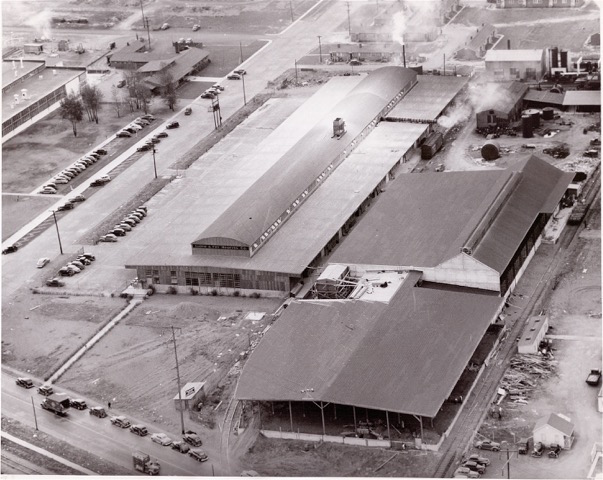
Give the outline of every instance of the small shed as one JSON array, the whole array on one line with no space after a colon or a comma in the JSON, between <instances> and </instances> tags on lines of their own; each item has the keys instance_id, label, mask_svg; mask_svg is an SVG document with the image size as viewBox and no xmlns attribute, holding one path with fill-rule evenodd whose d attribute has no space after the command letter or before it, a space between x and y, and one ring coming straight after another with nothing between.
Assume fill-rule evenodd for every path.
<instances>
[{"instance_id":1,"label":"small shed","mask_svg":"<svg viewBox=\"0 0 603 480\"><path fill-rule=\"evenodd\" d=\"M540 442L546 447L550 447L551 444L558 444L564 449L570 449L574 439L574 426L569 418L561 414L552 413L541 418L537 421L533 430L533 437L534 443Z\"/></svg>"},{"instance_id":2,"label":"small shed","mask_svg":"<svg viewBox=\"0 0 603 480\"><path fill-rule=\"evenodd\" d=\"M174 398L174 404L177 411L194 409L205 397L205 382L192 382L186 384L181 390L181 400L177 394Z\"/></svg>"},{"instance_id":3,"label":"small shed","mask_svg":"<svg viewBox=\"0 0 603 480\"><path fill-rule=\"evenodd\" d=\"M540 315L542 316L533 316L529 318L520 337L518 345L518 352L521 354L534 354L538 353L538 348L548 329L548 317Z\"/></svg>"}]
</instances>

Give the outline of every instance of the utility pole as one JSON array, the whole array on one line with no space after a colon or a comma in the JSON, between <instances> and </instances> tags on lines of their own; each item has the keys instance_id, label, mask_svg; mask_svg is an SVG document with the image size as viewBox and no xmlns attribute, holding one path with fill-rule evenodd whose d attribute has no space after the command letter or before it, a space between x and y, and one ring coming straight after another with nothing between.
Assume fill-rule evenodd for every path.
<instances>
[{"instance_id":1,"label":"utility pole","mask_svg":"<svg viewBox=\"0 0 603 480\"><path fill-rule=\"evenodd\" d=\"M31 398L32 403L32 407L34 416L35 425L35 429L38 430L38 426L36 413L35 409L33 395Z\"/></svg>"},{"instance_id":2,"label":"utility pole","mask_svg":"<svg viewBox=\"0 0 603 480\"><path fill-rule=\"evenodd\" d=\"M517 452L517 450L511 450L509 447L508 442L502 440L501 444L501 448L505 450L502 451L506 451L506 460L507 474L507 478L510 479L510 453ZM504 464L501 471L501 475L504 470Z\"/></svg>"},{"instance_id":3,"label":"utility pole","mask_svg":"<svg viewBox=\"0 0 603 480\"><path fill-rule=\"evenodd\" d=\"M347 2L347 7L348 25L348 32L351 37L351 29L350 12L350 4L351 3Z\"/></svg>"},{"instance_id":4,"label":"utility pole","mask_svg":"<svg viewBox=\"0 0 603 480\"><path fill-rule=\"evenodd\" d=\"M243 63L243 57L242 42L239 42L240 46L240 62L239 62L240 64Z\"/></svg>"},{"instance_id":5,"label":"utility pole","mask_svg":"<svg viewBox=\"0 0 603 480\"><path fill-rule=\"evenodd\" d=\"M296 59L294 60L295 64L295 75L296 85L298 82L298 74L297 63Z\"/></svg>"},{"instance_id":6,"label":"utility pole","mask_svg":"<svg viewBox=\"0 0 603 480\"><path fill-rule=\"evenodd\" d=\"M445 77L446 73L446 63L445 54L443 54L443 74Z\"/></svg>"},{"instance_id":7,"label":"utility pole","mask_svg":"<svg viewBox=\"0 0 603 480\"><path fill-rule=\"evenodd\" d=\"M293 12L292 1L290 0L289 3L290 7L291 21L293 24L294 20L294 16Z\"/></svg>"},{"instance_id":8,"label":"utility pole","mask_svg":"<svg viewBox=\"0 0 603 480\"><path fill-rule=\"evenodd\" d=\"M243 73L241 76L243 89L244 101L244 105L246 105L246 99L245 82L245 76Z\"/></svg>"},{"instance_id":9,"label":"utility pole","mask_svg":"<svg viewBox=\"0 0 603 480\"><path fill-rule=\"evenodd\" d=\"M149 51L151 49L150 30L149 18L146 18L144 21L144 26L146 27L148 40L148 47Z\"/></svg>"},{"instance_id":10,"label":"utility pole","mask_svg":"<svg viewBox=\"0 0 603 480\"><path fill-rule=\"evenodd\" d=\"M221 125L221 115L219 102L219 98L217 95L216 97L212 99L212 103L211 107L210 107L213 113L213 114L215 129L218 129Z\"/></svg>"},{"instance_id":11,"label":"utility pole","mask_svg":"<svg viewBox=\"0 0 603 480\"><path fill-rule=\"evenodd\" d=\"M54 220L57 233L58 240L61 256L63 253L63 252L61 240L59 231L58 224L56 217L55 211L53 210L52 212Z\"/></svg>"},{"instance_id":12,"label":"utility pole","mask_svg":"<svg viewBox=\"0 0 603 480\"><path fill-rule=\"evenodd\" d=\"M173 338L174 346L174 350L176 362L177 379L178 389L178 395L180 406L179 410L180 412L181 422L182 434L185 434L184 419L182 400L181 386L178 361L175 334L174 328L175 327L171 326Z\"/></svg>"},{"instance_id":13,"label":"utility pole","mask_svg":"<svg viewBox=\"0 0 603 480\"><path fill-rule=\"evenodd\" d=\"M155 146L153 144L152 151L153 158L154 174L156 180L158 178L156 164L156 160L155 155L157 151L156 150Z\"/></svg>"},{"instance_id":14,"label":"utility pole","mask_svg":"<svg viewBox=\"0 0 603 480\"><path fill-rule=\"evenodd\" d=\"M322 57L321 40L321 35L318 35L319 49L319 61L322 65Z\"/></svg>"}]
</instances>

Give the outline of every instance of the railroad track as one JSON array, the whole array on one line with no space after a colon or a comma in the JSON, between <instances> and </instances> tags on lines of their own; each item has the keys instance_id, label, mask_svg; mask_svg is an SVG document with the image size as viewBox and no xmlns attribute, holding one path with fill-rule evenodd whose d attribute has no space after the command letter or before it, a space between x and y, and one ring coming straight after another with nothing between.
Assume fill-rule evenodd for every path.
<instances>
[{"instance_id":1,"label":"railroad track","mask_svg":"<svg viewBox=\"0 0 603 480\"><path fill-rule=\"evenodd\" d=\"M35 466L28 461L12 455L9 455L4 452L0 456L2 467L1 473L4 475L8 474L29 475L46 475L54 473L44 468Z\"/></svg>"}]
</instances>

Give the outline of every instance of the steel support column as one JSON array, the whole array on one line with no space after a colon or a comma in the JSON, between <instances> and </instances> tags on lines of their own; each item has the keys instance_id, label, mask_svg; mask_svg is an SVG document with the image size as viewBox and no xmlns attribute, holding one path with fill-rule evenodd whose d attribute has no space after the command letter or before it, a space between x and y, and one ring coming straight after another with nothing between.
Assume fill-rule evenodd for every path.
<instances>
[{"instance_id":1,"label":"steel support column","mask_svg":"<svg viewBox=\"0 0 603 480\"><path fill-rule=\"evenodd\" d=\"M323 403L321 400L320 404L321 416L322 419L323 435L326 435L325 421L324 416L324 410Z\"/></svg>"},{"instance_id":2,"label":"steel support column","mask_svg":"<svg viewBox=\"0 0 603 480\"><path fill-rule=\"evenodd\" d=\"M386 419L387 425L388 439L391 441L390 427L388 411L386 411Z\"/></svg>"},{"instance_id":3,"label":"steel support column","mask_svg":"<svg viewBox=\"0 0 603 480\"><path fill-rule=\"evenodd\" d=\"M291 401L289 401L289 405L290 419L290 424L291 432L293 432L293 423L292 408Z\"/></svg>"},{"instance_id":4,"label":"steel support column","mask_svg":"<svg viewBox=\"0 0 603 480\"><path fill-rule=\"evenodd\" d=\"M355 406L353 406L353 412L354 424L354 428L356 434L357 424L356 413Z\"/></svg>"}]
</instances>

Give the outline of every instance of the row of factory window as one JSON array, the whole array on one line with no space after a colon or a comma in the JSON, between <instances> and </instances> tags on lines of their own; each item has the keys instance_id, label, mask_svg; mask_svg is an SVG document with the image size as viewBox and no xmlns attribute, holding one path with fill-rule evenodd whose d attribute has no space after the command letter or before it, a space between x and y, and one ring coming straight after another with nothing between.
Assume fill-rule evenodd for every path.
<instances>
[{"instance_id":1,"label":"row of factory window","mask_svg":"<svg viewBox=\"0 0 603 480\"><path fill-rule=\"evenodd\" d=\"M2 130L2 134L5 135L33 118L39 113L47 109L55 103L65 96L65 88L63 87L47 95L3 123Z\"/></svg>"},{"instance_id":2,"label":"row of factory window","mask_svg":"<svg viewBox=\"0 0 603 480\"><path fill-rule=\"evenodd\" d=\"M231 288L240 288L241 275L233 273L219 273L197 272L185 272L185 286L209 286ZM172 275L172 284L174 281L175 275Z\"/></svg>"}]
</instances>

